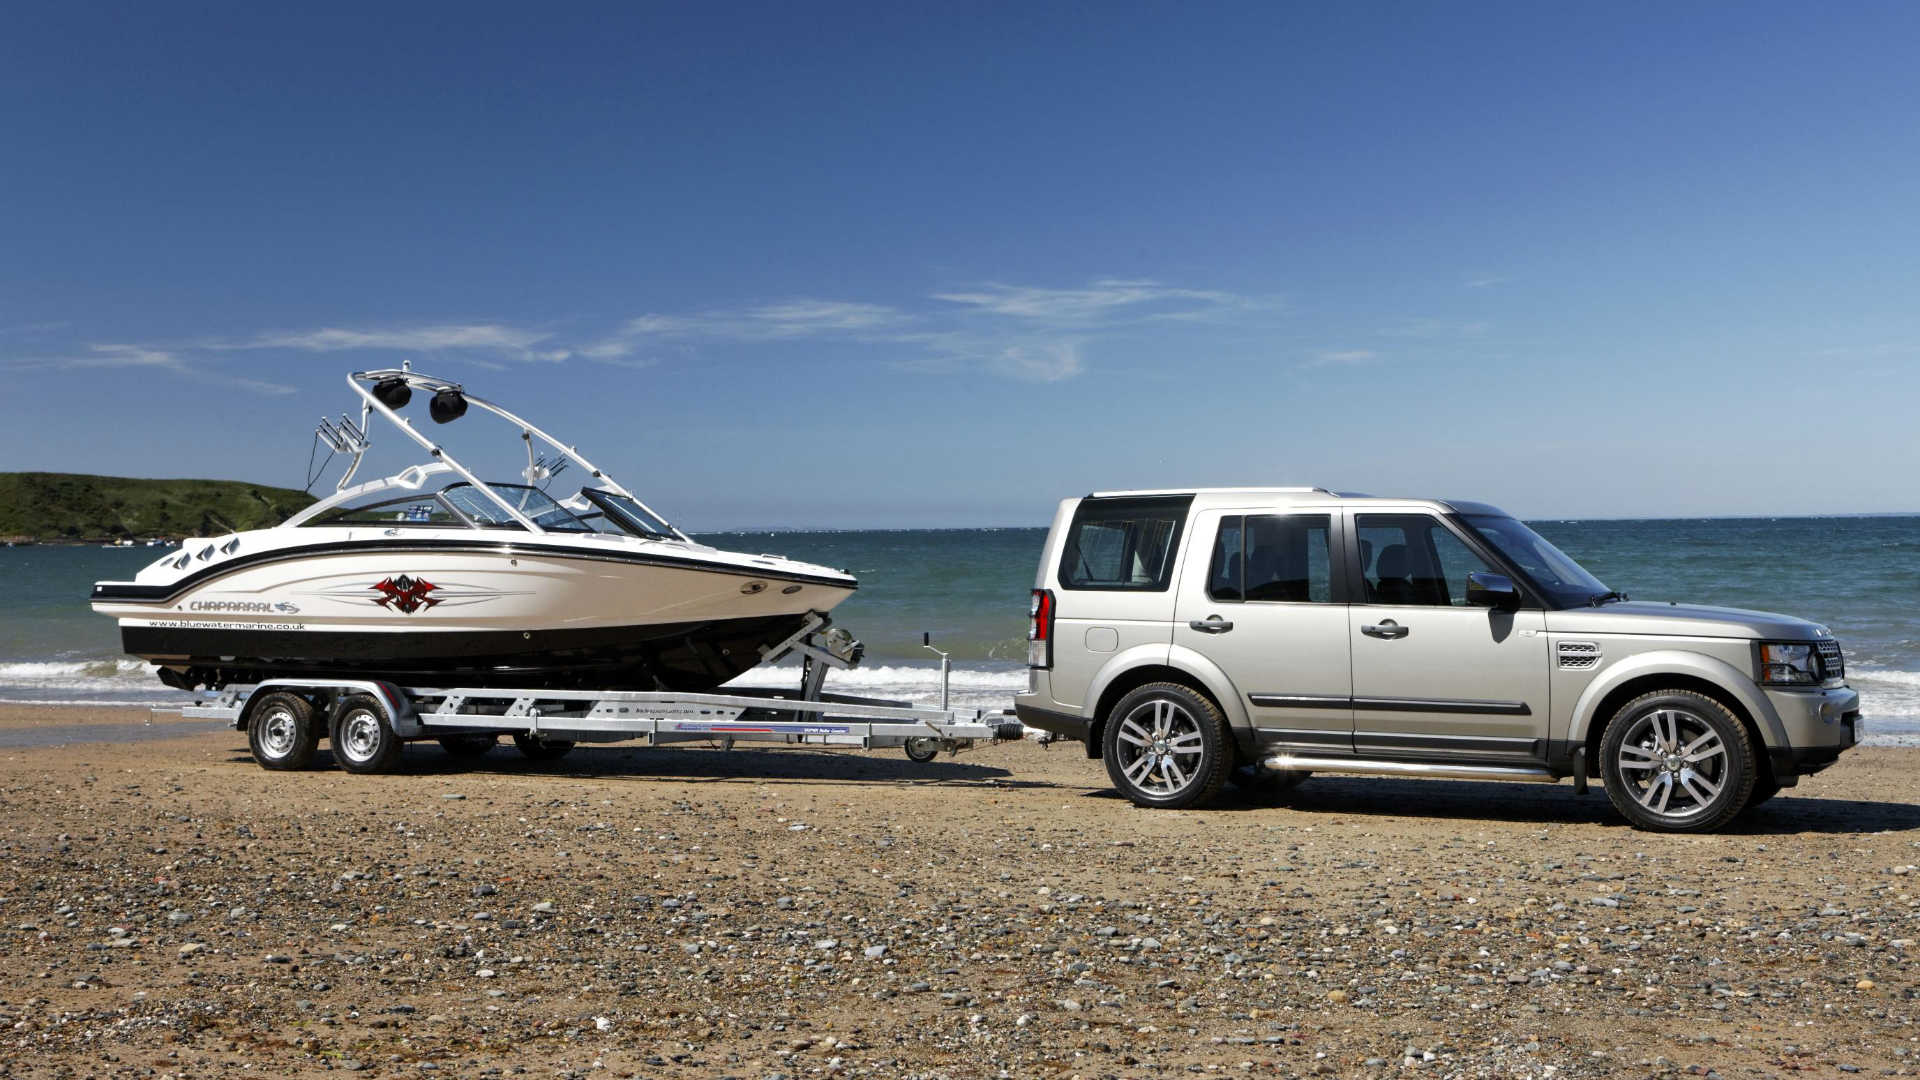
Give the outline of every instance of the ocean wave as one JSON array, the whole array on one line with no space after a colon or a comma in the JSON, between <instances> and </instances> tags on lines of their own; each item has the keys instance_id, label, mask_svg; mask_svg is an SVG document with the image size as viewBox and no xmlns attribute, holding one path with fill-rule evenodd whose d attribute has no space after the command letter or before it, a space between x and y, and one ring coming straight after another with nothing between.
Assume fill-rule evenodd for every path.
<instances>
[{"instance_id":1,"label":"ocean wave","mask_svg":"<svg viewBox=\"0 0 1920 1080\"><path fill-rule=\"evenodd\" d=\"M29 706L146 707L172 705L176 707L186 698L182 694L179 700L158 698L140 699L77 698L20 698L0 696L0 705Z\"/></svg>"},{"instance_id":2,"label":"ocean wave","mask_svg":"<svg viewBox=\"0 0 1920 1080\"><path fill-rule=\"evenodd\" d=\"M1869 682L1902 687L1920 691L1920 672L1899 670L1885 670L1852 668L1848 673L1849 682Z\"/></svg>"},{"instance_id":3,"label":"ocean wave","mask_svg":"<svg viewBox=\"0 0 1920 1080\"><path fill-rule=\"evenodd\" d=\"M0 662L0 685L83 685L107 683L124 683L151 678L151 668L146 662L128 658L104 658L100 659L16 662Z\"/></svg>"}]
</instances>

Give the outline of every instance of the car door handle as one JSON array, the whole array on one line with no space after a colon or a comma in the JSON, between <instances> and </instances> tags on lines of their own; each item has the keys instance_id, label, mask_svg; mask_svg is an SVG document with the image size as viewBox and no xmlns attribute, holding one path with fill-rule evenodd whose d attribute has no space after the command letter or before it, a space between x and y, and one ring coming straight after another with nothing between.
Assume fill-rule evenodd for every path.
<instances>
[{"instance_id":1,"label":"car door handle","mask_svg":"<svg viewBox=\"0 0 1920 1080\"><path fill-rule=\"evenodd\" d=\"M1393 619L1387 619L1378 624L1363 625L1360 630L1366 635L1389 640L1401 638L1408 636L1410 632L1410 628L1399 625Z\"/></svg>"},{"instance_id":2,"label":"car door handle","mask_svg":"<svg viewBox=\"0 0 1920 1080\"><path fill-rule=\"evenodd\" d=\"M1188 625L1193 630L1204 633L1213 634L1224 633L1232 630L1234 625L1232 621L1226 620L1217 615L1213 615L1205 620L1191 620Z\"/></svg>"}]
</instances>

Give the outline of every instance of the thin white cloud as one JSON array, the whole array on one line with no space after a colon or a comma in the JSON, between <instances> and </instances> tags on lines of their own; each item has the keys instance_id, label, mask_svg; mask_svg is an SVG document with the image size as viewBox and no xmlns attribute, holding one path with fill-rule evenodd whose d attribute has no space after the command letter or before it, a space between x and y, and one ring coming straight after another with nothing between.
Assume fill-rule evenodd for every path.
<instances>
[{"instance_id":1,"label":"thin white cloud","mask_svg":"<svg viewBox=\"0 0 1920 1080\"><path fill-rule=\"evenodd\" d=\"M666 338L706 340L721 342L761 342L875 331L911 322L909 315L889 306L859 302L799 299L747 308L711 310L691 315L650 314L630 320L622 330L626 338Z\"/></svg>"},{"instance_id":2,"label":"thin white cloud","mask_svg":"<svg viewBox=\"0 0 1920 1080\"><path fill-rule=\"evenodd\" d=\"M1235 313L1278 308L1278 302L1219 291L1178 287L1151 280L1106 278L1075 289L989 283L931 293L934 306L915 309L866 302L806 298L735 308L711 309L688 314L652 313L626 322L615 341L738 344L764 344L806 339L833 340L911 350L891 360L897 368L925 372L983 371L1003 377L1049 382L1065 380L1084 372L1089 346L1103 333L1157 321L1203 321L1229 318Z\"/></svg>"},{"instance_id":3,"label":"thin white cloud","mask_svg":"<svg viewBox=\"0 0 1920 1080\"><path fill-rule=\"evenodd\" d=\"M184 364L173 352L132 344L95 344L90 346L90 354L66 358L65 367L156 367L177 370L184 368Z\"/></svg>"},{"instance_id":4,"label":"thin white cloud","mask_svg":"<svg viewBox=\"0 0 1920 1080\"><path fill-rule=\"evenodd\" d=\"M936 293L931 298L988 314L1023 320L1068 323L1090 323L1121 314L1158 318L1193 317L1222 308L1244 305L1244 299L1229 293L1171 287L1149 280L1102 279L1086 287L1062 289L990 283L967 290Z\"/></svg>"},{"instance_id":5,"label":"thin white cloud","mask_svg":"<svg viewBox=\"0 0 1920 1080\"><path fill-rule=\"evenodd\" d=\"M293 394L295 387L219 370L210 369L188 362L172 350L134 344L104 343L90 345L85 353L68 356L20 361L10 366L25 368L84 369L141 368L159 370L198 381L230 386L270 395Z\"/></svg>"},{"instance_id":6,"label":"thin white cloud","mask_svg":"<svg viewBox=\"0 0 1920 1080\"><path fill-rule=\"evenodd\" d=\"M1056 288L992 282L933 293L919 303L900 306L856 300L803 297L683 313L652 312L578 338L498 321L461 321L377 327L331 325L169 345L114 344L95 346L65 366L142 366L202 377L216 377L200 360L217 354L279 351L320 354L366 351L454 354L462 362L495 370L509 363L592 363L632 368L652 367L664 357L692 357L701 346L720 345L776 347L797 342L835 342L892 352L887 361L904 370L983 373L1025 381L1058 382L1082 374L1103 340L1153 323L1245 320L1251 312L1278 308L1277 301L1140 279L1102 278L1082 287ZM217 376L263 392L284 393L291 389L242 376Z\"/></svg>"},{"instance_id":7,"label":"thin white cloud","mask_svg":"<svg viewBox=\"0 0 1920 1080\"><path fill-rule=\"evenodd\" d=\"M1074 342L1056 342L1056 343L1008 346L993 358L988 368L997 374L1025 381L1051 383L1069 379L1082 373L1083 369L1080 345Z\"/></svg>"},{"instance_id":8,"label":"thin white cloud","mask_svg":"<svg viewBox=\"0 0 1920 1080\"><path fill-rule=\"evenodd\" d=\"M1505 276L1484 276L1480 277L1470 278L1463 282L1464 287L1471 289L1483 289L1506 283L1512 279Z\"/></svg>"},{"instance_id":9,"label":"thin white cloud","mask_svg":"<svg viewBox=\"0 0 1920 1080\"><path fill-rule=\"evenodd\" d=\"M244 342L213 345L220 349L289 349L317 352L361 350L426 351L472 349L520 353L553 336L549 333L530 331L494 323L476 324L444 324L406 328L372 329L325 328L313 330L264 334Z\"/></svg>"}]
</instances>

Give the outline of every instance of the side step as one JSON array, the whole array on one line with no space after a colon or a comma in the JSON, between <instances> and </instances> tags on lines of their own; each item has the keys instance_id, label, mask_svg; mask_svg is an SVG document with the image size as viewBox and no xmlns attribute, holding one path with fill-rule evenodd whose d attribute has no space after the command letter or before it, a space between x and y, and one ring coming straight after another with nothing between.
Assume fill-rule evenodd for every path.
<instances>
[{"instance_id":1,"label":"side step","mask_svg":"<svg viewBox=\"0 0 1920 1080\"><path fill-rule=\"evenodd\" d=\"M1266 769L1429 778L1548 783L1555 782L1559 778L1544 768L1513 766L1482 766L1461 764L1408 762L1342 757L1277 754L1263 759L1262 766Z\"/></svg>"}]
</instances>

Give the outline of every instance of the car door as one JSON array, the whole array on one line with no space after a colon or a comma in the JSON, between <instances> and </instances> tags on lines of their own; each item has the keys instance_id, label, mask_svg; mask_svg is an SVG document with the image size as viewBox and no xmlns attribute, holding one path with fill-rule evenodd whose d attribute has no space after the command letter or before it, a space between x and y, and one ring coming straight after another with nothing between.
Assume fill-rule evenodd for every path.
<instances>
[{"instance_id":1,"label":"car door","mask_svg":"<svg viewBox=\"0 0 1920 1080\"><path fill-rule=\"evenodd\" d=\"M1548 716L1548 651L1542 610L1501 611L1465 604L1467 574L1493 569L1467 538L1439 515L1428 511L1371 513L1351 511L1354 563L1360 584L1350 610L1355 752L1361 755L1522 763L1545 760Z\"/></svg>"},{"instance_id":2,"label":"car door","mask_svg":"<svg viewBox=\"0 0 1920 1080\"><path fill-rule=\"evenodd\" d=\"M1325 507L1283 511L1255 508L1204 511L1194 516L1186 571L1181 574L1174 621L1174 643L1205 656L1225 672L1246 706L1262 748L1274 750L1351 753L1352 722L1347 609L1340 591L1339 514Z\"/></svg>"}]
</instances>

